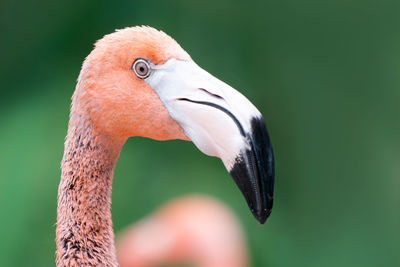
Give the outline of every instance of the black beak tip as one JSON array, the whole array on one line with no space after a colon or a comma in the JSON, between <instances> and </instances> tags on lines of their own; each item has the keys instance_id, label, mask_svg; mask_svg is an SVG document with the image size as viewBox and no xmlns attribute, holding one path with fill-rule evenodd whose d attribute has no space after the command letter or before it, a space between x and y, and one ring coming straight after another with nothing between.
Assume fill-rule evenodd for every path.
<instances>
[{"instance_id":1,"label":"black beak tip","mask_svg":"<svg viewBox=\"0 0 400 267\"><path fill-rule=\"evenodd\" d=\"M236 156L234 165L229 171L235 182L243 194L252 213L257 220L261 225L265 223L271 212L273 204L274 178L274 161L272 148L264 120L261 116L260 118L253 118L251 121L251 130L249 134L247 134L246 141L250 144L250 148L243 149L240 154Z\"/></svg>"},{"instance_id":2,"label":"black beak tip","mask_svg":"<svg viewBox=\"0 0 400 267\"><path fill-rule=\"evenodd\" d=\"M237 158L236 162L230 172L231 175L242 192L253 215L262 226L271 214L273 203L273 185L274 181L273 176L268 170L273 167L268 168L268 163L267 166L267 170L261 169L261 171L251 166L246 159L250 157L251 155L250 151L248 151Z\"/></svg>"},{"instance_id":3,"label":"black beak tip","mask_svg":"<svg viewBox=\"0 0 400 267\"><path fill-rule=\"evenodd\" d=\"M262 214L255 215L255 216L257 220L260 224L260 225L264 225L265 221L266 223L267 217L264 213Z\"/></svg>"},{"instance_id":4,"label":"black beak tip","mask_svg":"<svg viewBox=\"0 0 400 267\"><path fill-rule=\"evenodd\" d=\"M272 206L271 208L265 209L261 209L260 211L252 210L252 212L254 216L260 224L261 225L263 225L266 221L271 213L272 209Z\"/></svg>"}]
</instances>

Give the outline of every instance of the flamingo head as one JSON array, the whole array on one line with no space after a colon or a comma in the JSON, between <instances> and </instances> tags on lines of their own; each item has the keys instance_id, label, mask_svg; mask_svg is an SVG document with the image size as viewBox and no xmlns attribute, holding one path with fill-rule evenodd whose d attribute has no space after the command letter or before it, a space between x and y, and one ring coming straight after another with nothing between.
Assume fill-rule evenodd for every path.
<instances>
[{"instance_id":1,"label":"flamingo head","mask_svg":"<svg viewBox=\"0 0 400 267\"><path fill-rule=\"evenodd\" d=\"M254 216L263 224L270 214L273 200L274 171L273 154L266 126L263 117L253 104L237 91L199 67L174 39L162 32L150 27L134 27L120 30L106 36L97 42L94 49L84 61L72 102L72 108L86 114L98 130L110 136L126 138L132 136L142 136L158 140L181 139L192 141L203 153L220 158L242 192Z\"/></svg>"}]
</instances>

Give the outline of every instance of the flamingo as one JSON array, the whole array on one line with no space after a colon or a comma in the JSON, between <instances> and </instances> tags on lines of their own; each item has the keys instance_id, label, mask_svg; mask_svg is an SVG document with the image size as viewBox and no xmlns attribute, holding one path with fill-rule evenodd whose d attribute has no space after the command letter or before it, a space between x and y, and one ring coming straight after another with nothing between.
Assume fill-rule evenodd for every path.
<instances>
[{"instance_id":1,"label":"flamingo","mask_svg":"<svg viewBox=\"0 0 400 267\"><path fill-rule=\"evenodd\" d=\"M160 140L179 139L192 141L199 150L208 155L219 157L243 194L252 213L260 224L264 223L272 210L274 175L273 154L265 123L261 114L253 104L237 91L199 67L176 41L163 32L150 27L140 26L116 31L97 41L94 48L83 63L72 99L68 128L61 165L61 176L58 193L56 243L57 251L57 266L118 266L115 249L110 207L113 173L116 162L123 145L129 137L140 136Z\"/></svg>"},{"instance_id":2,"label":"flamingo","mask_svg":"<svg viewBox=\"0 0 400 267\"><path fill-rule=\"evenodd\" d=\"M248 267L248 259L244 236L240 225L236 217L228 207L219 201L211 197L202 195L189 195L175 199L163 205L150 215L118 233L116 245L118 261L121 267L143 267L158 266L165 263L189 263L199 267Z\"/></svg>"}]
</instances>

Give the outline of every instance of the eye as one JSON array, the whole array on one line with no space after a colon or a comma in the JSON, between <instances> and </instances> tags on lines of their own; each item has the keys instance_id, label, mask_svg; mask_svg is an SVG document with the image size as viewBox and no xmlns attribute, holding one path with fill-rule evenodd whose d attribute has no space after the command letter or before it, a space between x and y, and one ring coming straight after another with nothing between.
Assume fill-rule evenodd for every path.
<instances>
[{"instance_id":1,"label":"eye","mask_svg":"<svg viewBox=\"0 0 400 267\"><path fill-rule=\"evenodd\" d=\"M148 77L150 74L150 66L146 59L139 58L134 61L132 68L138 78L144 79Z\"/></svg>"}]
</instances>

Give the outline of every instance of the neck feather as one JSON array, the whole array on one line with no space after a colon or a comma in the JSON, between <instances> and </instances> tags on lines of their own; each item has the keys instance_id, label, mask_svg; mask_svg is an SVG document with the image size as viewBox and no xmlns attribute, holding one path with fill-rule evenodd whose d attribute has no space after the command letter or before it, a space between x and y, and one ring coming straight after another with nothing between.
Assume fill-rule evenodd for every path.
<instances>
[{"instance_id":1,"label":"neck feather","mask_svg":"<svg viewBox=\"0 0 400 267\"><path fill-rule=\"evenodd\" d=\"M117 266L114 244L114 237L111 216L111 192L114 167L122 146L126 139L122 138L112 138L98 132L88 118L71 112L68 133L65 144L65 149L61 167L62 171L58 194L57 223L57 266Z\"/></svg>"}]
</instances>

